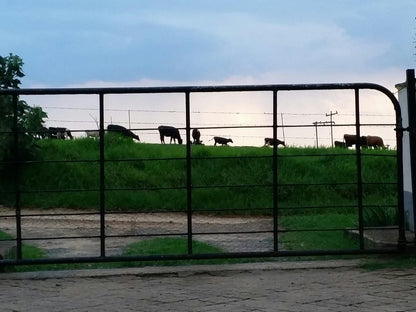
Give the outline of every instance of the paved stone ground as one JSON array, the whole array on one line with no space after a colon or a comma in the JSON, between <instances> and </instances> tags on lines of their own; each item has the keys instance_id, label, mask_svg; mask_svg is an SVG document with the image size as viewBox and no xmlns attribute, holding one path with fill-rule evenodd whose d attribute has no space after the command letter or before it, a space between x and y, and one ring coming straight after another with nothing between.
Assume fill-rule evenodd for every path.
<instances>
[{"instance_id":1,"label":"paved stone ground","mask_svg":"<svg viewBox=\"0 0 416 312\"><path fill-rule=\"evenodd\" d=\"M0 274L0 304L2 312L17 311L228 311L368 311L416 311L416 269L367 271L359 268L357 260L273 263L203 266L143 268L112 270L95 270Z\"/></svg>"}]
</instances>

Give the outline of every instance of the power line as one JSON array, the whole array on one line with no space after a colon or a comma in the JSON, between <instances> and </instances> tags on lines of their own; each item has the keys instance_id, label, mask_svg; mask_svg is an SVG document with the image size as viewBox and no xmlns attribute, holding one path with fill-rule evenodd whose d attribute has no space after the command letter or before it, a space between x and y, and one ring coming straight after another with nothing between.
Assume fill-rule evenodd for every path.
<instances>
[{"instance_id":1,"label":"power line","mask_svg":"<svg viewBox=\"0 0 416 312\"><path fill-rule=\"evenodd\" d=\"M186 112L183 110L166 110L144 109L119 109L111 108L109 109L105 109L105 111L110 112L131 112L154 113L179 113L183 114ZM273 115L273 112L243 112L221 111L191 111L191 113L196 114L217 114L240 115ZM87 111L96 111L100 108L70 107L44 106L43 105L42 109L49 109ZM304 113L282 112L277 113L289 116L324 116L324 113ZM360 113L360 116L381 117L394 117L390 114L386 114L374 113L369 112L367 113ZM355 116L355 113L337 113L341 116Z\"/></svg>"}]
</instances>

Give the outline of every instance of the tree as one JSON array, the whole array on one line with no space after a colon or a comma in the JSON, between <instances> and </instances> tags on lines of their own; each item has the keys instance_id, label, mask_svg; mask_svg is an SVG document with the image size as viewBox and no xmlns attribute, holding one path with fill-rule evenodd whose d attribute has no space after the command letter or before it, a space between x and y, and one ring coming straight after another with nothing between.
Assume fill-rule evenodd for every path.
<instances>
[{"instance_id":1,"label":"tree","mask_svg":"<svg viewBox=\"0 0 416 312\"><path fill-rule=\"evenodd\" d=\"M43 119L47 118L47 114L39 107L31 107L24 101L17 98L17 129L15 129L14 100L12 95L0 95L0 161L9 161L18 159L22 160L34 158L36 149L35 138L36 131L42 127ZM20 78L25 77L22 70L23 64L22 59L18 56L10 53L9 56L3 57L0 56L0 89L18 89L21 83ZM15 135L16 131L18 135L18 147L17 152L15 146ZM6 166L1 166L3 170Z\"/></svg>"},{"instance_id":2,"label":"tree","mask_svg":"<svg viewBox=\"0 0 416 312\"><path fill-rule=\"evenodd\" d=\"M19 88L21 82L18 78L24 77L24 73L22 72L23 60L18 56L11 53L6 57L0 57L0 89Z\"/></svg>"}]
</instances>

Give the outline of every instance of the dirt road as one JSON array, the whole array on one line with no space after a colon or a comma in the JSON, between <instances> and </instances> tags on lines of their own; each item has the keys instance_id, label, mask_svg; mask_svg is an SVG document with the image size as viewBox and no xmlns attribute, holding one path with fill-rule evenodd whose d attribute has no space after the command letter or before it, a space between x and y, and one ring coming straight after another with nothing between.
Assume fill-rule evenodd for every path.
<instances>
[{"instance_id":1,"label":"dirt road","mask_svg":"<svg viewBox=\"0 0 416 312\"><path fill-rule=\"evenodd\" d=\"M21 226L24 243L36 246L45 250L48 257L100 256L100 239L101 223L100 214L95 211L91 211L63 209L53 209L47 210L32 209L22 211ZM269 251L272 247L272 234L273 224L271 217L248 217L193 215L192 220L192 230L194 234L194 239L212 244L226 251ZM183 213L170 213L127 213L105 214L106 255L119 255L127 244L141 240L163 235L186 236L188 224L187 214ZM0 207L0 230L16 237L16 222L15 213L11 208Z\"/></svg>"}]
</instances>

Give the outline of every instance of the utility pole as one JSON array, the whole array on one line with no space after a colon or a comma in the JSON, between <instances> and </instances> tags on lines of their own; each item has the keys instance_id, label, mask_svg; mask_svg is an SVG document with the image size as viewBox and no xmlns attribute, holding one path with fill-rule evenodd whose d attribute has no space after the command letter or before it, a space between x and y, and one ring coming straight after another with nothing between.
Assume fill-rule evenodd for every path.
<instances>
[{"instance_id":1,"label":"utility pole","mask_svg":"<svg viewBox=\"0 0 416 312\"><path fill-rule=\"evenodd\" d=\"M331 143L332 147L334 147L333 134L333 124L335 124L335 122L333 122L332 117L334 115L338 114L338 112L336 111L334 112L330 111L330 113L325 115L328 117L330 117L330 123L331 139Z\"/></svg>"},{"instance_id":2,"label":"utility pole","mask_svg":"<svg viewBox=\"0 0 416 312\"><path fill-rule=\"evenodd\" d=\"M318 131L317 129L318 121L314 121L316 122L313 122L314 127L315 125L315 130L316 144L316 148L318 148Z\"/></svg>"},{"instance_id":3,"label":"utility pole","mask_svg":"<svg viewBox=\"0 0 416 312\"><path fill-rule=\"evenodd\" d=\"M317 121L313 122L313 124L315 127L316 146L317 148L319 147L318 136L318 125L326 125L330 123L332 128L332 122L326 121Z\"/></svg>"},{"instance_id":4,"label":"utility pole","mask_svg":"<svg viewBox=\"0 0 416 312\"><path fill-rule=\"evenodd\" d=\"M130 114L130 108L128 111L128 126L129 124L128 128L131 129L131 125Z\"/></svg>"}]
</instances>

